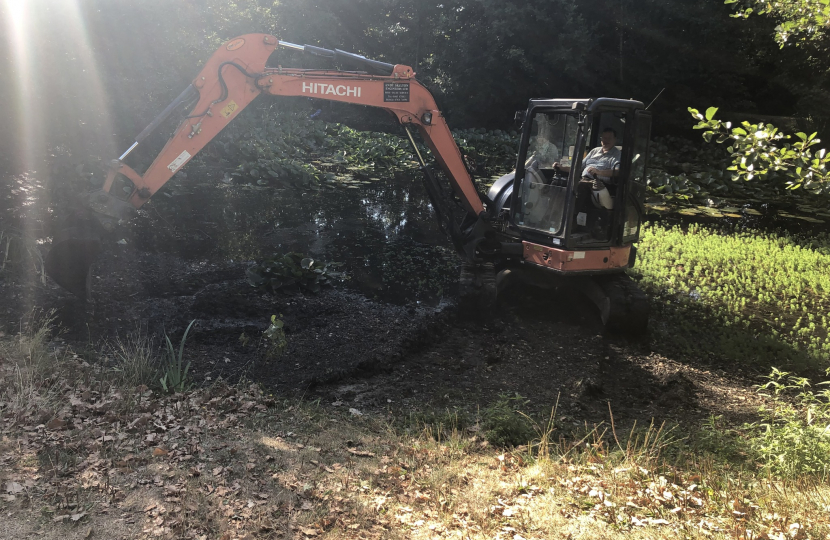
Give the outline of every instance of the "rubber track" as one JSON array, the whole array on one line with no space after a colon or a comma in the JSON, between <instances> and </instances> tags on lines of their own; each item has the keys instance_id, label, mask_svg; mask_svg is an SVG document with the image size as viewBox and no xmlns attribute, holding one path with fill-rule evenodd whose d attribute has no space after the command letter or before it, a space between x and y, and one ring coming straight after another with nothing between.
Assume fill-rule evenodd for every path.
<instances>
[{"instance_id":1,"label":"rubber track","mask_svg":"<svg viewBox=\"0 0 830 540\"><path fill-rule=\"evenodd\" d=\"M604 323L607 330L632 335L640 335L645 333L647 329L650 308L647 296L627 274L619 274L602 278L599 284L607 296L610 303L610 308Z\"/></svg>"}]
</instances>

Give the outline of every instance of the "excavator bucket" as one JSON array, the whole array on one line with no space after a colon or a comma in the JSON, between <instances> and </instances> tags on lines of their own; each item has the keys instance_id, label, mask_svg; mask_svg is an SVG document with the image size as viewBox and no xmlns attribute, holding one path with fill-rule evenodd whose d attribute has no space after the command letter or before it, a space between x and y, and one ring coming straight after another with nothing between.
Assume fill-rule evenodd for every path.
<instances>
[{"instance_id":1,"label":"excavator bucket","mask_svg":"<svg viewBox=\"0 0 830 540\"><path fill-rule=\"evenodd\" d=\"M103 228L97 219L89 213L79 213L71 216L61 223L54 233L52 247L45 260L45 268L47 273L57 284L76 295L85 299L89 294L91 274L90 270L102 247L102 240Z\"/></svg>"}]
</instances>

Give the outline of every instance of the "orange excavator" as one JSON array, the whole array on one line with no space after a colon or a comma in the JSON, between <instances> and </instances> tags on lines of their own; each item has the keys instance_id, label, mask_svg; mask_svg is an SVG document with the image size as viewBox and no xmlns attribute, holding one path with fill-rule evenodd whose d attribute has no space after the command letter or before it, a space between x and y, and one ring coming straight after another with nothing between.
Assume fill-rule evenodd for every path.
<instances>
[{"instance_id":1,"label":"orange excavator","mask_svg":"<svg viewBox=\"0 0 830 540\"><path fill-rule=\"evenodd\" d=\"M542 287L563 287L581 289L597 306L604 325L611 330L641 333L647 328L648 300L624 272L635 263L635 247L643 217L651 116L640 101L616 99L531 99L527 109L516 114L522 126L516 169L496 181L485 195L480 193L447 124L431 93L417 80L411 67L372 60L353 53L285 42L266 34L247 34L223 43L188 87L136 137L134 145L110 164L102 189L82 195L87 210L70 218L55 234L46 262L47 273L61 286L80 296L89 294L92 265L101 247L102 229L109 230L128 219L260 94L305 97L384 108L403 126L421 165L425 187L439 224L462 257L461 301L484 310L493 306L498 292L516 279ZM196 102L148 169L141 175L123 162L129 154L181 106ZM267 67L268 58L280 47L299 51L352 67L355 71ZM415 130L430 150L439 170L427 163L415 143ZM121 199L115 186L129 188L129 196Z\"/></svg>"}]
</instances>

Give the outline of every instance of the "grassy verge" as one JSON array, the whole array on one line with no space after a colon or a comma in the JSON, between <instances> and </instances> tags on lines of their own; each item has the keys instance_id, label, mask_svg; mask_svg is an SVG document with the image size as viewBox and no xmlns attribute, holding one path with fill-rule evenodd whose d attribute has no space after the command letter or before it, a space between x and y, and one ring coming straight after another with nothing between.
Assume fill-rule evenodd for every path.
<instances>
[{"instance_id":1,"label":"grassy verge","mask_svg":"<svg viewBox=\"0 0 830 540\"><path fill-rule=\"evenodd\" d=\"M162 393L145 385L158 365L146 340L123 341L110 351L111 364L90 363L50 341L49 317L34 319L23 333L0 347L0 510L6 518L5 529L12 537L116 538L466 538L825 538L830 531L827 509L830 492L819 471L788 476L775 468L758 469L764 454L747 454L735 432L718 426L672 428L654 425L621 430L610 416L606 425L567 428L554 412L547 420L521 414L522 398L509 395L465 423L436 414L442 420L397 422L394 413L356 416L342 409L274 398L254 385L217 385L176 394ZM828 421L817 401L802 400L793 418L777 408L775 418L816 424ZM774 403L789 390L805 390L785 375L768 388ZM510 443L527 438L525 444L505 450L490 441ZM805 407L814 407L811 419L804 417Z\"/></svg>"},{"instance_id":2,"label":"grassy verge","mask_svg":"<svg viewBox=\"0 0 830 540\"><path fill-rule=\"evenodd\" d=\"M656 300L654 322L655 342L669 344L691 354L733 359L766 369L772 366L802 369L824 369L830 360L830 337L828 331L830 296L830 240L826 235L807 238L747 231L732 227L714 228L697 225L668 227L653 224L644 228L635 271L642 279L642 284Z\"/></svg>"}]
</instances>

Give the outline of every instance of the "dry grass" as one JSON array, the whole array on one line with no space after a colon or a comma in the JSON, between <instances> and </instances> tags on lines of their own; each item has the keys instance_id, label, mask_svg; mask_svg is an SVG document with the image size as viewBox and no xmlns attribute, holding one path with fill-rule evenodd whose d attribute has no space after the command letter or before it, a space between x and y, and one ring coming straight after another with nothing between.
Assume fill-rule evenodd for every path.
<instances>
[{"instance_id":1,"label":"dry grass","mask_svg":"<svg viewBox=\"0 0 830 540\"><path fill-rule=\"evenodd\" d=\"M50 348L53 332L54 312L41 313L35 312L22 324L24 329L13 339L0 342L0 408L3 415L18 418L27 415L34 415L44 419L53 413L57 405L58 392L55 382L61 368L64 353L60 349Z\"/></svg>"},{"instance_id":2,"label":"dry grass","mask_svg":"<svg viewBox=\"0 0 830 540\"><path fill-rule=\"evenodd\" d=\"M125 337L119 337L112 343L105 346L105 354L113 359L115 366L116 377L118 384L128 388L135 388L143 385L149 387L158 386L160 371L159 356L152 339L139 329Z\"/></svg>"},{"instance_id":3,"label":"dry grass","mask_svg":"<svg viewBox=\"0 0 830 540\"><path fill-rule=\"evenodd\" d=\"M410 433L391 426L387 417L356 416L313 403L277 400L253 385L219 385L170 396L142 389L132 394L120 386L134 378L117 379L69 354L50 352L48 322L31 326L27 334L2 345L3 409L0 423L0 509L17 537L86 537L87 533L109 538L317 538L340 539L375 538L541 539L570 538L825 538L829 532L830 491L825 483L805 479L789 482L760 478L757 474L690 451L674 430L655 425L620 433L609 414L609 424L561 434L554 414L536 425L537 436L531 445L510 451L495 449L479 437L480 426L422 425ZM56 407L47 423L42 421L42 402ZM19 372L29 378L19 384L6 375ZM126 352L153 350L143 346L125 345Z\"/></svg>"}]
</instances>

